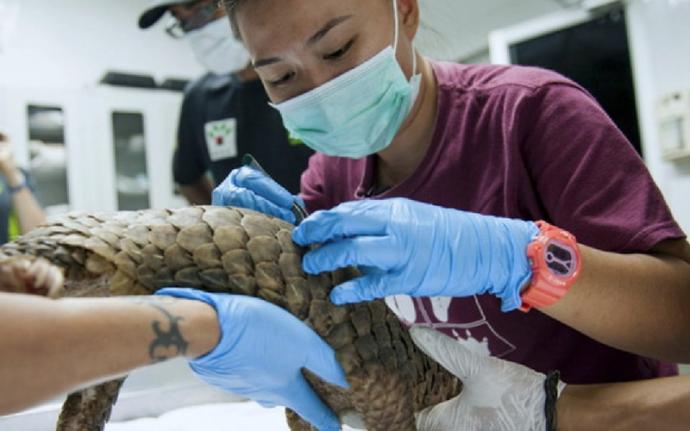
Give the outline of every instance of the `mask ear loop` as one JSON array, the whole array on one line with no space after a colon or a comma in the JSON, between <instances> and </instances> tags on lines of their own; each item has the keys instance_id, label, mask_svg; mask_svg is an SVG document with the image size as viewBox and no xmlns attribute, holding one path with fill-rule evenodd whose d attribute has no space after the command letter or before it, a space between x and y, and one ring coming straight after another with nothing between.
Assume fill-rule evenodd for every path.
<instances>
[{"instance_id":1,"label":"mask ear loop","mask_svg":"<svg viewBox=\"0 0 690 431\"><path fill-rule=\"evenodd\" d=\"M394 53L397 53L397 48L399 36L399 22L398 9L397 0L392 0L393 1L394 21L394 42L393 47Z\"/></svg>"},{"instance_id":2,"label":"mask ear loop","mask_svg":"<svg viewBox=\"0 0 690 431\"><path fill-rule=\"evenodd\" d=\"M397 47L399 39L400 33L400 25L399 20L397 0L392 0L393 4L394 18L394 42L393 47L394 53L397 53ZM414 46L414 42L410 45L412 45L412 51L413 69L412 76L415 76L417 73L417 59L415 50Z\"/></svg>"}]
</instances>

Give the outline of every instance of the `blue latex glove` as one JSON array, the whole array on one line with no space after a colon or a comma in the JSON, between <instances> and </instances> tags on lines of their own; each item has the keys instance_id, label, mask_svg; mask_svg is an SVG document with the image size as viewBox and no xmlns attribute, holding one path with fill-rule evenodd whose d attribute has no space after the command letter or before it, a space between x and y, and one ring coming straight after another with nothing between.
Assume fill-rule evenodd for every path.
<instances>
[{"instance_id":1,"label":"blue latex glove","mask_svg":"<svg viewBox=\"0 0 690 431\"><path fill-rule=\"evenodd\" d=\"M291 210L292 204L296 203L304 209L304 201L298 196L294 196L268 176L248 166L244 166L232 171L228 177L212 192L212 204L216 206L235 206L254 210L280 218L295 225L295 217Z\"/></svg>"},{"instance_id":2,"label":"blue latex glove","mask_svg":"<svg viewBox=\"0 0 690 431\"><path fill-rule=\"evenodd\" d=\"M320 430L340 430L340 422L333 412L321 401L301 373L302 368L308 369L326 381L342 387L348 387L345 375L335 356L334 352L316 333L295 317L277 306L252 297L223 294L214 294L191 289L168 288L160 290L155 294L202 301L214 307L217 313L221 330L221 340L211 352L190 362L191 369L207 383L247 397L267 407L279 405L288 407Z\"/></svg>"},{"instance_id":3,"label":"blue latex glove","mask_svg":"<svg viewBox=\"0 0 690 431\"><path fill-rule=\"evenodd\" d=\"M359 266L364 276L336 286L331 293L332 302L340 304L364 301L395 295L464 297L489 293L501 298L503 311L511 311L521 306L520 291L532 275L526 252L527 246L539 231L535 223L487 216L434 206L405 199L369 200L345 203L332 210L316 212L293 231L293 240L303 246L319 243L326 243L321 247L308 253L302 261L305 272L315 274L348 266Z\"/></svg>"}]
</instances>

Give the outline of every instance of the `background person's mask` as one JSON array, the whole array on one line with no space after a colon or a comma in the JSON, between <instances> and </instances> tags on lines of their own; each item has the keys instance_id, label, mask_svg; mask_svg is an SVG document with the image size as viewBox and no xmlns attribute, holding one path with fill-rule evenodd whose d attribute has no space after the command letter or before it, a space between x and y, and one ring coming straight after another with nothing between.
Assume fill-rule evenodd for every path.
<instances>
[{"instance_id":1,"label":"background person's mask","mask_svg":"<svg viewBox=\"0 0 690 431\"><path fill-rule=\"evenodd\" d=\"M243 44L238 40L233 35L227 18L219 18L207 24L200 29L189 32L185 37L198 61L209 71L218 75L228 74L243 69L249 64L250 56Z\"/></svg>"},{"instance_id":2,"label":"background person's mask","mask_svg":"<svg viewBox=\"0 0 690 431\"><path fill-rule=\"evenodd\" d=\"M377 55L338 77L300 96L273 106L280 112L285 126L293 137L298 139L314 150L328 155L358 159L378 152L389 146L412 108L419 91L421 75L416 74L416 60L412 79L408 81L395 56L399 34L397 1L393 0L395 20L395 37L393 46L388 46ZM413 59L417 59L413 47Z\"/></svg>"}]
</instances>

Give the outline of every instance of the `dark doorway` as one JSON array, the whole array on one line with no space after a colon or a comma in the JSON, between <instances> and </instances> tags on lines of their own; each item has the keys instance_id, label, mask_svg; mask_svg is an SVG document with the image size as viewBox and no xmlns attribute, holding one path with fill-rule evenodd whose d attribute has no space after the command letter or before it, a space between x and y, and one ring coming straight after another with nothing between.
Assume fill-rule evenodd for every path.
<instances>
[{"instance_id":1,"label":"dark doorway","mask_svg":"<svg viewBox=\"0 0 690 431\"><path fill-rule=\"evenodd\" d=\"M553 70L579 83L594 96L630 141L640 155L642 155L641 142L625 14L622 9L615 9L591 21L515 44L510 47L511 63L516 64L542 67Z\"/></svg>"}]
</instances>

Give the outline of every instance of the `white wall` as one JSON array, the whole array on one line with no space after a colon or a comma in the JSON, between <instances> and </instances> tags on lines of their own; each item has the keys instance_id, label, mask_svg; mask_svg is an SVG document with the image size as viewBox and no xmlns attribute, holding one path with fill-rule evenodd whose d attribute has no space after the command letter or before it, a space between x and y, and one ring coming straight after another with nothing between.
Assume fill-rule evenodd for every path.
<instances>
[{"instance_id":1,"label":"white wall","mask_svg":"<svg viewBox=\"0 0 690 431\"><path fill-rule=\"evenodd\" d=\"M487 38L490 31L544 14L562 9L555 0L419 0L422 25L415 41L419 50L426 55L443 60L461 60L470 59L474 62L487 59L488 42Z\"/></svg>"},{"instance_id":2,"label":"white wall","mask_svg":"<svg viewBox=\"0 0 690 431\"><path fill-rule=\"evenodd\" d=\"M690 1L648 0L631 0L628 9L629 30L632 48L641 124L647 164L670 205L676 218L681 224L686 232L690 232L690 161L672 163L662 160L659 141L655 107L659 99L667 93L680 90L690 90Z\"/></svg>"},{"instance_id":3,"label":"white wall","mask_svg":"<svg viewBox=\"0 0 690 431\"><path fill-rule=\"evenodd\" d=\"M62 107L65 114L71 208L75 210L113 210L115 205L108 174L113 166L109 108L123 109L124 104L131 112L147 112L145 117L152 205L174 207L180 204L172 195L172 180L169 169L181 96L165 91L106 88L96 85L107 70L149 74L160 80L169 77L192 79L204 73L185 42L171 39L163 30L165 19L149 30L139 30L137 23L139 15L150 3L146 0L0 0L0 127L13 139L15 156L22 166L27 166L28 159L26 113L26 105L33 104ZM99 177L101 181L88 183L82 179Z\"/></svg>"},{"instance_id":4,"label":"white wall","mask_svg":"<svg viewBox=\"0 0 690 431\"><path fill-rule=\"evenodd\" d=\"M141 0L0 0L0 14L17 10L16 20L6 22L0 18L0 35L9 27L3 50L0 54L0 85L69 88L77 88L96 83L106 70L120 70L151 74L158 78L169 76L191 78L198 76L202 72L186 45L167 36L163 30L161 23L147 31L140 30L137 25L138 16L149 2Z\"/></svg>"}]
</instances>

